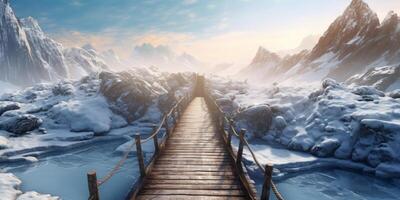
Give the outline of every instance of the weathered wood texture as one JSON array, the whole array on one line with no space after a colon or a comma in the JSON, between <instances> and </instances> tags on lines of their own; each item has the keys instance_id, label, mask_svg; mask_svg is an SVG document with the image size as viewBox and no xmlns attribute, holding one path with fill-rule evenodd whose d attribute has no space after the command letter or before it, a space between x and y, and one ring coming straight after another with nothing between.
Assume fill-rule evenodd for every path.
<instances>
[{"instance_id":1,"label":"weathered wood texture","mask_svg":"<svg viewBox=\"0 0 400 200\"><path fill-rule=\"evenodd\" d=\"M168 140L160 156L156 161L151 173L147 175L147 178L136 199L247 199L248 195L243 188L239 179L233 167L234 162L227 151L223 141L212 121L211 115L203 98L197 96L190 104L181 116L180 121Z\"/></svg>"}]
</instances>

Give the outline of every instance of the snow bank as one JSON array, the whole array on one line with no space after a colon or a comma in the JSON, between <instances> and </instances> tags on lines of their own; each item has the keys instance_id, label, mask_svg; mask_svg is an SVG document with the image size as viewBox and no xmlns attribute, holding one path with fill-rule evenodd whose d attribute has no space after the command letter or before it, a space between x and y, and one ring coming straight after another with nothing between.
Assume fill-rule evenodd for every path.
<instances>
[{"instance_id":1,"label":"snow bank","mask_svg":"<svg viewBox=\"0 0 400 200\"><path fill-rule=\"evenodd\" d=\"M133 131L119 131L125 128L132 129L132 127L145 125L149 126L159 122L164 112L174 104L179 97L191 90L194 76L190 73L184 74L170 74L144 69L134 69L130 71L117 73L104 72L85 77L78 81L64 81L54 84L40 84L13 93L5 94L0 97L0 161L30 161L30 154L40 155L44 152L75 146L93 139L97 136L110 135L110 139L123 136L125 134L131 135ZM115 132L122 132L115 136ZM162 98L169 95L167 99Z\"/></svg>"},{"instance_id":2,"label":"snow bank","mask_svg":"<svg viewBox=\"0 0 400 200\"><path fill-rule=\"evenodd\" d=\"M330 157L358 162L368 165L376 175L383 176L399 177L400 167L400 112L400 101L393 97L397 93L387 94L369 86L346 86L329 79L322 82L322 86L306 87L299 85L295 87L273 85L269 87L252 86L243 83L240 89L231 82L215 79L209 83L213 90L212 94L218 94L218 98L228 98L234 100L236 105L240 105L239 113L231 113L240 126L248 129L248 137L261 137L269 143L281 144L289 149L306 152L322 158ZM248 112L255 108L270 108L272 116L259 114L259 112ZM254 127L254 123L259 124Z\"/></svg>"},{"instance_id":3,"label":"snow bank","mask_svg":"<svg viewBox=\"0 0 400 200\"><path fill-rule=\"evenodd\" d=\"M29 192L23 193L18 189L22 182L17 178L17 177L10 173L0 173L0 195L1 193L0 199L3 200L58 200L61 198L57 197L53 197L50 195L43 195L36 192Z\"/></svg>"}]
</instances>

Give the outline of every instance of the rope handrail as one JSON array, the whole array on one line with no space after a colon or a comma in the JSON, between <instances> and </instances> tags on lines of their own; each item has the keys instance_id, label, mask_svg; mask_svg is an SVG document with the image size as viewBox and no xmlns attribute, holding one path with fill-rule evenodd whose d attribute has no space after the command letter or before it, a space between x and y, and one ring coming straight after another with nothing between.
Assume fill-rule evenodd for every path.
<instances>
[{"instance_id":1,"label":"rope handrail","mask_svg":"<svg viewBox=\"0 0 400 200\"><path fill-rule=\"evenodd\" d=\"M102 185L110 179L116 174L121 167L125 162L129 156L129 154L136 145L136 144L133 140L132 143L124 154L120 161L114 166L114 168L110 171L98 181L97 180L97 185L100 186ZM168 117L172 115L175 110L183 101L186 97L187 96L183 96L169 111L168 113L164 115L157 128L151 135L144 139L140 141L141 144L145 143L149 141L158 135L162 128L164 123L168 120Z\"/></svg>"},{"instance_id":2,"label":"rope handrail","mask_svg":"<svg viewBox=\"0 0 400 200\"><path fill-rule=\"evenodd\" d=\"M125 162L127 159L129 155L129 154L135 145L135 142L132 141L132 144L125 153L123 157L122 158L109 173L97 182L98 186L100 186L109 180L120 168Z\"/></svg>"},{"instance_id":3,"label":"rope handrail","mask_svg":"<svg viewBox=\"0 0 400 200\"><path fill-rule=\"evenodd\" d=\"M224 121L227 123L230 130L230 133L240 139L241 138L239 134L237 132L235 126L231 123L231 119L228 118L218 104L212 97L211 99L211 95L207 93L209 99L213 101L212 102L219 113L220 114L222 115ZM266 170L261 164L258 160L256 155L252 149L246 138L243 137L243 140L244 144L248 149L254 161L258 167L258 169L259 167L264 174ZM272 179L271 180L271 188L275 195L278 200L284 200L283 196L282 195L279 191L276 185Z\"/></svg>"}]
</instances>

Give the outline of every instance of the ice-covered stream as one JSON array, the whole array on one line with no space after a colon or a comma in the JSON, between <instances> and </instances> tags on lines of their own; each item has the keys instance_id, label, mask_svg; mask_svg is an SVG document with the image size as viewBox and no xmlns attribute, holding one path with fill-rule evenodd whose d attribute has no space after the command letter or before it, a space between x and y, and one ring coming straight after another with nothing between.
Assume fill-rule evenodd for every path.
<instances>
[{"instance_id":1,"label":"ice-covered stream","mask_svg":"<svg viewBox=\"0 0 400 200\"><path fill-rule=\"evenodd\" d=\"M359 174L354 172L339 170L321 170L294 176L278 182L277 185L280 191L284 195L286 199L307 200L350 200L348 199L357 200L391 200L398 199L400 192L400 181L381 179L363 174Z\"/></svg>"},{"instance_id":2,"label":"ice-covered stream","mask_svg":"<svg viewBox=\"0 0 400 200\"><path fill-rule=\"evenodd\" d=\"M124 141L114 142L100 143L69 152L67 154L51 156L36 163L28 166L19 166L9 167L8 171L14 173L22 182L21 191L36 191L40 193L49 194L60 197L64 200L71 200L86 199L88 196L86 173L91 170L95 169L99 178L103 177L121 158L121 155L114 151L118 146L125 142ZM131 156L121 168L119 172L114 176L100 188L100 194L103 200L120 199L124 199L138 175L137 160L135 156Z\"/></svg>"}]
</instances>

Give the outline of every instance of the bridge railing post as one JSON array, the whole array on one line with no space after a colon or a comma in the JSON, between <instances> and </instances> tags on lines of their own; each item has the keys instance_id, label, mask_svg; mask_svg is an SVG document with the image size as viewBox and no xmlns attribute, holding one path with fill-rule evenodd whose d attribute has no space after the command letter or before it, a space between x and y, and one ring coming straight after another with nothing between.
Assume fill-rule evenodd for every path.
<instances>
[{"instance_id":1,"label":"bridge railing post","mask_svg":"<svg viewBox=\"0 0 400 200\"><path fill-rule=\"evenodd\" d=\"M269 200L271 187L272 176L273 166L269 165L267 165L265 166L265 170L264 181L262 190L261 199L259 200Z\"/></svg>"},{"instance_id":2,"label":"bridge railing post","mask_svg":"<svg viewBox=\"0 0 400 200\"><path fill-rule=\"evenodd\" d=\"M139 134L135 135L136 148L137 152L137 157L140 170L140 173L143 178L146 174L146 171L144 161L144 159L141 146L141 138Z\"/></svg>"},{"instance_id":3,"label":"bridge railing post","mask_svg":"<svg viewBox=\"0 0 400 200\"><path fill-rule=\"evenodd\" d=\"M89 200L99 200L99 194L97 180L97 176L95 171L89 171L91 172L87 173L88 186L89 192Z\"/></svg>"},{"instance_id":4,"label":"bridge railing post","mask_svg":"<svg viewBox=\"0 0 400 200\"><path fill-rule=\"evenodd\" d=\"M231 118L229 121L228 133L227 140L228 147L231 148L231 143L233 131L232 129L234 128L234 122Z\"/></svg>"},{"instance_id":5,"label":"bridge railing post","mask_svg":"<svg viewBox=\"0 0 400 200\"><path fill-rule=\"evenodd\" d=\"M164 113L165 121L164 122L164 126L166 133L166 135L169 135L170 129L169 131L168 117L167 113Z\"/></svg>"},{"instance_id":6,"label":"bridge railing post","mask_svg":"<svg viewBox=\"0 0 400 200\"><path fill-rule=\"evenodd\" d=\"M225 120L224 116L225 118L225 113L223 112L221 112L219 118L220 116L220 121L219 119L220 122L219 127L220 125L220 130L223 132L225 128Z\"/></svg>"},{"instance_id":7,"label":"bridge railing post","mask_svg":"<svg viewBox=\"0 0 400 200\"><path fill-rule=\"evenodd\" d=\"M157 133L156 136L155 134L153 138L154 146L155 150L154 150L156 155L157 154L159 153L158 135ZM152 132L153 134L157 131L158 127L159 126L154 125L153 126Z\"/></svg>"},{"instance_id":8,"label":"bridge railing post","mask_svg":"<svg viewBox=\"0 0 400 200\"><path fill-rule=\"evenodd\" d=\"M241 168L241 164L243 152L244 144L244 139L246 131L245 129L241 129L240 134L239 132L239 137L240 141L237 154L237 158L236 163L239 168Z\"/></svg>"}]
</instances>

